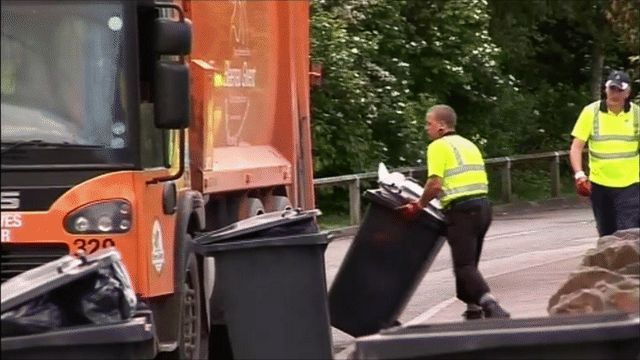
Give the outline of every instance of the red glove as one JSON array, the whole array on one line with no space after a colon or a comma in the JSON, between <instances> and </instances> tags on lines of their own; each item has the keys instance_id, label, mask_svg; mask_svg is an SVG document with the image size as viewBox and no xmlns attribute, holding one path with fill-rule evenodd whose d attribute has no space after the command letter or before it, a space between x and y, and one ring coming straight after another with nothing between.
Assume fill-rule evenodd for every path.
<instances>
[{"instance_id":1,"label":"red glove","mask_svg":"<svg viewBox=\"0 0 640 360\"><path fill-rule=\"evenodd\" d=\"M396 210L400 211L401 214L405 219L412 220L417 217L418 213L423 209L421 205L416 201L415 202L411 202L407 204L396 208Z\"/></svg>"},{"instance_id":2,"label":"red glove","mask_svg":"<svg viewBox=\"0 0 640 360\"><path fill-rule=\"evenodd\" d=\"M583 196L587 197L591 195L591 184L587 177L582 177L575 180L575 185L577 194Z\"/></svg>"}]
</instances>

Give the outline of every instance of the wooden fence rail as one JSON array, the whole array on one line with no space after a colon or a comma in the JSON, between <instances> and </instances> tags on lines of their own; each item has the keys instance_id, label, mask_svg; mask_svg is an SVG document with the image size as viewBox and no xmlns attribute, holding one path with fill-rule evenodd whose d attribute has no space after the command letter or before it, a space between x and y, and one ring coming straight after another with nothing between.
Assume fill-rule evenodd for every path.
<instances>
[{"instance_id":1,"label":"wooden fence rail","mask_svg":"<svg viewBox=\"0 0 640 360\"><path fill-rule=\"evenodd\" d=\"M485 162L488 166L495 166L500 167L501 177L501 199L507 203L512 201L512 186L511 169L513 163L545 159L549 159L550 175L550 197L558 197L560 194L560 158L568 156L569 151L553 151L541 153L492 158L486 159ZM377 178L377 172L367 172L363 173L315 179L313 184L316 188L332 186L348 186L349 192L350 224L354 226L360 225L361 215L361 180L372 180ZM426 170L425 166L418 167L404 167L391 170L391 172L400 172L411 177L415 174L423 174Z\"/></svg>"}]
</instances>

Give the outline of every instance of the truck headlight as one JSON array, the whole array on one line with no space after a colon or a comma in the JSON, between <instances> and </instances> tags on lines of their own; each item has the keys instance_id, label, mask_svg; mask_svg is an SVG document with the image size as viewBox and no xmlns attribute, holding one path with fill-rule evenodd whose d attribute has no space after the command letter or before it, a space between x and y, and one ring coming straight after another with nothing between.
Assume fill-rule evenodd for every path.
<instances>
[{"instance_id":1,"label":"truck headlight","mask_svg":"<svg viewBox=\"0 0 640 360\"><path fill-rule=\"evenodd\" d=\"M64 220L64 227L69 233L78 234L124 233L129 231L132 223L131 204L125 200L117 199L90 204L77 209L68 214Z\"/></svg>"},{"instance_id":2,"label":"truck headlight","mask_svg":"<svg viewBox=\"0 0 640 360\"><path fill-rule=\"evenodd\" d=\"M89 221L86 217L80 216L79 216L75 219L74 224L74 228L76 231L83 232L87 231L89 228Z\"/></svg>"}]
</instances>

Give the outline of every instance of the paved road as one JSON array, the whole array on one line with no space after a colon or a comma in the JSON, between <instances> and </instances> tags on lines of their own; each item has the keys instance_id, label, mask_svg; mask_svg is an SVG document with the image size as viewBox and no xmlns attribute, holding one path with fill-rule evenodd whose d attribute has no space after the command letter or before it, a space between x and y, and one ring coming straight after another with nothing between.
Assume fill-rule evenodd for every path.
<instances>
[{"instance_id":1,"label":"paved road","mask_svg":"<svg viewBox=\"0 0 640 360\"><path fill-rule=\"evenodd\" d=\"M576 203L562 209L514 210L513 212L497 214L486 238L480 268L492 288L507 308L510 304L508 293L526 288L532 284L527 281L527 269L549 269L548 276L550 282L548 288L555 285L564 275L557 272L569 271L577 266L581 255L589 248L595 246L597 235L591 211L587 203ZM401 316L400 321L404 323L455 321L464 307L456 299L449 247L445 244ZM329 287L351 242L351 238L335 239L328 247L325 255L326 259L327 278ZM521 313L513 313L513 318L546 315L546 301L541 301L523 306L521 299L517 308ZM353 337L333 328L334 349L336 354L352 343Z\"/></svg>"}]
</instances>

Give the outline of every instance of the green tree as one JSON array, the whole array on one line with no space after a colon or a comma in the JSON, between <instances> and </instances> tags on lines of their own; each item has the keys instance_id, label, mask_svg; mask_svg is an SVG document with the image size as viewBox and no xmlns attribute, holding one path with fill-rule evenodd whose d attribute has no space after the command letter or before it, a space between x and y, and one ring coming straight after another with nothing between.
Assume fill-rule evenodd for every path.
<instances>
[{"instance_id":1,"label":"green tree","mask_svg":"<svg viewBox=\"0 0 640 360\"><path fill-rule=\"evenodd\" d=\"M312 52L313 60L323 63L324 78L322 87L312 93L312 107L314 138L314 162L318 176L323 176L346 173L353 169L363 168L367 166L370 149L375 150L377 142L373 139L371 129L362 125L370 115L368 107L372 97L366 78L362 72L357 70L359 47L366 47L362 40L356 39L354 44L343 20L334 16L331 11L323 10L321 2L313 2L312 38Z\"/></svg>"},{"instance_id":2,"label":"green tree","mask_svg":"<svg viewBox=\"0 0 640 360\"><path fill-rule=\"evenodd\" d=\"M635 0L554 1L535 0L524 2L501 0L490 0L491 36L503 49L510 49L501 54L500 64L503 69L517 78L521 86L523 96L531 103L536 113L540 113L538 132L517 134L524 139L515 150L522 152L567 147L570 139L569 133L576 118L583 106L601 96L602 77L612 68L628 69L631 65L629 54L630 47L623 45L624 31L615 28L613 24L626 29L632 27L634 17L626 15L621 9L631 10L629 4ZM619 1L618 10L611 12L612 5Z\"/></svg>"},{"instance_id":3,"label":"green tree","mask_svg":"<svg viewBox=\"0 0 640 360\"><path fill-rule=\"evenodd\" d=\"M534 0L526 1L500 0L313 0L312 5L312 60L324 64L324 85L312 93L316 176L336 175L374 169L380 160L392 166L417 164L424 159L424 112L433 103L448 103L458 111L461 133L477 142L488 157L566 148L569 142L569 131L582 107L600 95L603 74L614 68L628 69L634 79L639 79L638 22L639 0Z\"/></svg>"},{"instance_id":4,"label":"green tree","mask_svg":"<svg viewBox=\"0 0 640 360\"><path fill-rule=\"evenodd\" d=\"M410 74L407 63L402 60L402 54L407 46L404 42L404 30L395 24L404 24L398 9L405 5L403 1L350 0L345 2L317 1L312 3L312 60L323 63L324 73L323 86L312 94L316 159L316 174L320 176L333 175L372 169L380 161L385 161L392 165L399 165L415 159L420 151L418 147L422 135L413 109L409 87Z\"/></svg>"},{"instance_id":5,"label":"green tree","mask_svg":"<svg viewBox=\"0 0 640 360\"><path fill-rule=\"evenodd\" d=\"M427 1L411 0L405 10L405 15L411 27L410 39L414 45L408 61L411 65L412 78L419 79L414 83L413 91L420 96L449 104L457 111L460 121L459 131L477 142L485 151L486 155L501 155L511 153L517 140L512 134L520 129L524 132L535 126L535 119L523 122L513 109L525 107L517 80L501 68L499 62L504 50L490 37L490 18L488 3L484 0Z\"/></svg>"}]
</instances>

